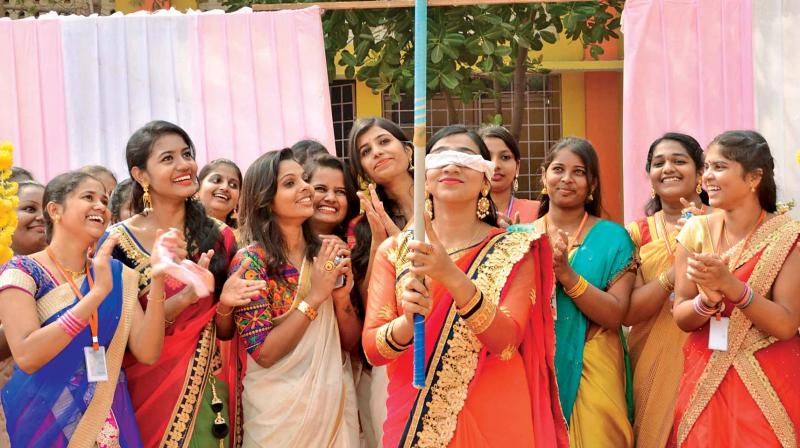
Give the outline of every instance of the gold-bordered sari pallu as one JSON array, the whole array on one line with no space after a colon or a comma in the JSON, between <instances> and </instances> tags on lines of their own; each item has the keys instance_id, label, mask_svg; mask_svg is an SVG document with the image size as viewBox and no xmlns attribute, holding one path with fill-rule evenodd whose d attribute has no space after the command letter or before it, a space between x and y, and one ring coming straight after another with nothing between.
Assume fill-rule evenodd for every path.
<instances>
[{"instance_id":1,"label":"gold-bordered sari pallu","mask_svg":"<svg viewBox=\"0 0 800 448\"><path fill-rule=\"evenodd\" d=\"M797 387L800 382L800 336L796 335L788 340L780 341L755 327L747 317L726 298L725 316L730 318L728 332L728 351L708 350L708 324L691 333L684 348L685 360L670 446L769 446L796 447L800 441L797 434L800 423L800 401L797 395ZM800 233L800 224L786 215L770 218L754 234L733 273L762 297L770 298L772 286L789 254L796 247ZM713 253L715 248L711 239L707 217L694 217L681 231L678 239L689 251ZM743 240L726 251L728 256L739 254Z\"/></svg>"}]
</instances>

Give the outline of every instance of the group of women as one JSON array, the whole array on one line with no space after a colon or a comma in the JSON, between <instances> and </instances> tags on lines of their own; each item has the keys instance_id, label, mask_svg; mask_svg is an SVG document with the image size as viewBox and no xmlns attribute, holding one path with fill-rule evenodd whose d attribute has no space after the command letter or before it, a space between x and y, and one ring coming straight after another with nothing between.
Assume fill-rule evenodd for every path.
<instances>
[{"instance_id":1,"label":"group of women","mask_svg":"<svg viewBox=\"0 0 800 448\"><path fill-rule=\"evenodd\" d=\"M564 138L551 148L542 167L539 201L516 198L521 156L515 139L501 126L475 130L455 125L438 130L428 141L426 163L425 242L413 239L413 148L396 123L380 118L358 120L350 133L346 164L312 140L262 155L242 173L233 161L218 158L198 171L192 140L178 125L153 121L131 135L126 150L130 178L119 183L100 166L62 174L43 186L32 180L19 180L19 225L13 240L14 257L0 272L1 353L13 369L1 395L11 446L248 446L482 446L600 447L729 446L796 446L800 440L800 401L790 388L800 382L800 301L792 293L800 287L799 223L777 212L773 161L766 141L754 131L721 133L705 150L687 134L667 133L650 146L646 167L653 193L644 217L624 227L603 218L598 154L586 139ZM413 387L413 318L425 316L425 387Z\"/></svg>"}]
</instances>

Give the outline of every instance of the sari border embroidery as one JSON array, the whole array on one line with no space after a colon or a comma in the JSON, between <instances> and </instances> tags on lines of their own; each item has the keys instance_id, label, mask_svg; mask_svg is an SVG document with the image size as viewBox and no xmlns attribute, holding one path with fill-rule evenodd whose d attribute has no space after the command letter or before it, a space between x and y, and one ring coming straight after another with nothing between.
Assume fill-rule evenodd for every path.
<instances>
[{"instance_id":1,"label":"sari border embroidery","mask_svg":"<svg viewBox=\"0 0 800 448\"><path fill-rule=\"evenodd\" d=\"M110 343L107 357L109 380L97 383L93 397L71 438L68 447L72 448L81 447L93 447L97 444L98 435L106 422L110 411L117 386L122 362L127 346L132 320L132 314L138 299L138 273L123 266L121 274L123 284L121 317L114 335Z\"/></svg>"},{"instance_id":2,"label":"sari border embroidery","mask_svg":"<svg viewBox=\"0 0 800 448\"><path fill-rule=\"evenodd\" d=\"M215 323L212 319L202 330L192 359L187 368L187 373L180 397L175 406L163 437L160 446L172 448L178 448L184 445L193 432L199 405L205 389L210 371L211 360L215 337Z\"/></svg>"},{"instance_id":3,"label":"sari border embroidery","mask_svg":"<svg viewBox=\"0 0 800 448\"><path fill-rule=\"evenodd\" d=\"M40 323L42 324L75 302L75 295L70 288L69 284L65 283L54 288L47 294L41 298L36 303L37 311ZM82 280L75 279L79 285Z\"/></svg>"},{"instance_id":4,"label":"sari border embroidery","mask_svg":"<svg viewBox=\"0 0 800 448\"><path fill-rule=\"evenodd\" d=\"M117 243L117 247L124 252L125 256L136 265L130 267L139 273L138 286L141 294L149 287L150 281L150 273L151 267L149 261L149 256L144 252L142 247L139 245L130 231L124 224L120 224L113 227L108 234L115 233L119 236Z\"/></svg>"},{"instance_id":5,"label":"sari border embroidery","mask_svg":"<svg viewBox=\"0 0 800 448\"><path fill-rule=\"evenodd\" d=\"M469 386L473 379L483 345L464 320L459 317L453 302L428 368L427 385L418 395L413 414L408 424L403 446L437 447L447 446L455 433L458 417L466 400ZM490 305L494 316L508 276L513 268L530 250L530 244L541 235L537 231L499 233L490 239L473 261L468 273L484 296L484 302Z\"/></svg>"},{"instance_id":6,"label":"sari border embroidery","mask_svg":"<svg viewBox=\"0 0 800 448\"><path fill-rule=\"evenodd\" d=\"M783 404L754 355L757 351L767 347L776 342L776 338L769 336L752 326L752 322L737 308L731 313L729 332L729 352L714 351L706 365L689 400L686 411L680 419L677 434L679 446L685 441L697 420L732 367L736 372L772 428L782 447L796 447L796 429ZM745 262L763 250L761 255L748 281L755 291L766 298L786 258L793 248L800 232L800 224L785 216L778 216L768 221L754 236L755 242L742 258ZM738 251L738 243L730 249Z\"/></svg>"},{"instance_id":7,"label":"sari border embroidery","mask_svg":"<svg viewBox=\"0 0 800 448\"><path fill-rule=\"evenodd\" d=\"M35 296L37 289L36 283L33 277L19 269L14 267L6 269L0 274L0 282L3 286L0 291L10 288L15 288L20 289L28 293L32 296Z\"/></svg>"}]
</instances>

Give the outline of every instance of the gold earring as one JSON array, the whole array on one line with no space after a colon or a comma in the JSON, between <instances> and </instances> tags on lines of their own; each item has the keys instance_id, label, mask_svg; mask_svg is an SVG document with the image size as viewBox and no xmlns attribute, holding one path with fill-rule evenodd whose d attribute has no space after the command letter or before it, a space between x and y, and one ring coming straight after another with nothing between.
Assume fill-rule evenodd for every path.
<instances>
[{"instance_id":1,"label":"gold earring","mask_svg":"<svg viewBox=\"0 0 800 448\"><path fill-rule=\"evenodd\" d=\"M477 205L477 211L476 213L479 219L482 219L488 216L490 208L490 202L487 196L489 192L489 187L487 186L481 191L481 196L478 200Z\"/></svg>"},{"instance_id":2,"label":"gold earring","mask_svg":"<svg viewBox=\"0 0 800 448\"><path fill-rule=\"evenodd\" d=\"M425 206L425 210L429 218L433 219L433 204L430 193L426 192Z\"/></svg>"},{"instance_id":3,"label":"gold earring","mask_svg":"<svg viewBox=\"0 0 800 448\"><path fill-rule=\"evenodd\" d=\"M409 157L409 161L408 172L413 172L414 168L414 164L413 163L414 159L413 158L413 153L411 157Z\"/></svg>"},{"instance_id":4,"label":"gold earring","mask_svg":"<svg viewBox=\"0 0 800 448\"><path fill-rule=\"evenodd\" d=\"M756 191L756 187L755 187L751 185L750 189L751 191L751 192L755 193Z\"/></svg>"},{"instance_id":5,"label":"gold earring","mask_svg":"<svg viewBox=\"0 0 800 448\"><path fill-rule=\"evenodd\" d=\"M695 190L698 195L702 193L702 182L703 181L699 180L696 187L696 190Z\"/></svg>"},{"instance_id":6,"label":"gold earring","mask_svg":"<svg viewBox=\"0 0 800 448\"><path fill-rule=\"evenodd\" d=\"M53 222L56 223L60 223L61 218L60 215L56 215L54 216L53 217Z\"/></svg>"},{"instance_id":7,"label":"gold earring","mask_svg":"<svg viewBox=\"0 0 800 448\"><path fill-rule=\"evenodd\" d=\"M592 190L587 197L586 202L587 203L588 203L594 200L593 196L593 190Z\"/></svg>"},{"instance_id":8,"label":"gold earring","mask_svg":"<svg viewBox=\"0 0 800 448\"><path fill-rule=\"evenodd\" d=\"M547 185L543 185L543 186L540 192L542 196L544 196L548 195L548 190L546 186Z\"/></svg>"},{"instance_id":9,"label":"gold earring","mask_svg":"<svg viewBox=\"0 0 800 448\"><path fill-rule=\"evenodd\" d=\"M512 188L513 188L512 193L512 195L516 193L519 189L518 176L515 176Z\"/></svg>"},{"instance_id":10,"label":"gold earring","mask_svg":"<svg viewBox=\"0 0 800 448\"><path fill-rule=\"evenodd\" d=\"M151 197L149 193L149 186L145 183L142 184L143 192L142 198L143 204L143 209L142 214L146 216L152 211L152 204Z\"/></svg>"},{"instance_id":11,"label":"gold earring","mask_svg":"<svg viewBox=\"0 0 800 448\"><path fill-rule=\"evenodd\" d=\"M657 195L654 189L651 188L651 193L650 195L652 199L655 199Z\"/></svg>"}]
</instances>

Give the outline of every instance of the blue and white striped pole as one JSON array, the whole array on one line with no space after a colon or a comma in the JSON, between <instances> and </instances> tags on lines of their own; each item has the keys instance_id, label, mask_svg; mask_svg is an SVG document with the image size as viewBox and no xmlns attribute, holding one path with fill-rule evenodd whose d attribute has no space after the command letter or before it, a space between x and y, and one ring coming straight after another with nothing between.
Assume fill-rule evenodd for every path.
<instances>
[{"instance_id":1,"label":"blue and white striped pole","mask_svg":"<svg viewBox=\"0 0 800 448\"><path fill-rule=\"evenodd\" d=\"M425 167L426 133L427 47L427 0L415 0L414 64L414 134L413 138L414 150L414 238L419 241L425 241L424 203L425 199ZM413 362L413 386L420 389L425 387L425 325L423 315L414 315Z\"/></svg>"}]
</instances>

